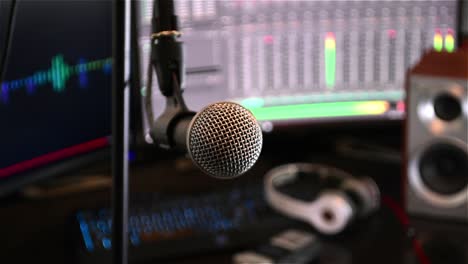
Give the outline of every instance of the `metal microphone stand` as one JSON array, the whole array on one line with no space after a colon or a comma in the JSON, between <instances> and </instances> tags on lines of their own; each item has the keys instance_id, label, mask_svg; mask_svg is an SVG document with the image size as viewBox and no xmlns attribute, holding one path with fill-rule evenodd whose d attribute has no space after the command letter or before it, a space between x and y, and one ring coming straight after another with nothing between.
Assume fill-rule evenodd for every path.
<instances>
[{"instance_id":1,"label":"metal microphone stand","mask_svg":"<svg viewBox=\"0 0 468 264\"><path fill-rule=\"evenodd\" d=\"M129 201L128 158L129 108L129 88L125 81L128 68L125 61L126 35L126 11L128 0L114 0L112 6L113 10L112 21L112 51L113 61L112 84L112 175L113 179L112 194L112 263L117 264L128 264L128 205Z\"/></svg>"},{"instance_id":2,"label":"metal microphone stand","mask_svg":"<svg viewBox=\"0 0 468 264\"><path fill-rule=\"evenodd\" d=\"M128 225L129 191L128 162L130 95L130 86L138 86L139 73L136 52L137 44L135 40L136 36L136 1L128 0L113 0L113 26L112 46L113 64L112 87L112 173L113 180L112 195L112 206L113 210L112 217L112 264L128 264ZM177 28L177 19L174 13L174 5L172 0L157 0L154 6L157 17L154 26L155 32L161 34L159 41L160 52L154 54L157 62L156 67L159 71L158 77L163 94L169 97L170 105L176 109L175 113L183 115L188 112L181 96L180 84L184 73L181 48L179 43L173 37L165 35L166 32L173 33ZM128 51L130 60L125 60ZM161 55L168 52L168 56Z\"/></svg>"}]
</instances>

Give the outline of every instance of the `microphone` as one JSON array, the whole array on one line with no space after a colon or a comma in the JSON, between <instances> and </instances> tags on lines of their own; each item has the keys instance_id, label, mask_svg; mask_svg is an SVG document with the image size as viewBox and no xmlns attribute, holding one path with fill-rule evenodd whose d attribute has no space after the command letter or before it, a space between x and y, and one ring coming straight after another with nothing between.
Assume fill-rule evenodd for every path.
<instances>
[{"instance_id":1,"label":"microphone","mask_svg":"<svg viewBox=\"0 0 468 264\"><path fill-rule=\"evenodd\" d=\"M260 155L262 147L262 131L257 121L251 112L237 103L229 102L217 102L206 107L199 112L192 118L185 118L181 120L175 125L174 136L176 147L186 150L193 161L203 172L213 177L224 179L232 178L241 175L250 169L255 163Z\"/></svg>"},{"instance_id":2,"label":"microphone","mask_svg":"<svg viewBox=\"0 0 468 264\"><path fill-rule=\"evenodd\" d=\"M251 112L237 103L229 102L220 102L212 104L195 113L188 109L182 95L182 86L184 74L182 43L179 39L181 34L177 29L177 18L174 13L173 1L167 0L155 0L153 14L153 27L150 68L148 66L148 91L145 104L150 126L150 137L161 147L168 149L176 149L185 151L199 168L205 173L213 177L224 179L230 179L241 175L250 169L255 163L260 155L263 140L260 126ZM153 68L156 72L160 90L167 100L164 112L155 120L152 104L152 84Z\"/></svg>"}]
</instances>

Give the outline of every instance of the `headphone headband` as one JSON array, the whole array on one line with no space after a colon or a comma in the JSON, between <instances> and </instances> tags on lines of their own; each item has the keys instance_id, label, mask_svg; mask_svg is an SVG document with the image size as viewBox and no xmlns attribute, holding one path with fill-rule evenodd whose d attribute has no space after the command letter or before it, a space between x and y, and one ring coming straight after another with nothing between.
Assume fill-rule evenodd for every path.
<instances>
[{"instance_id":1,"label":"headphone headband","mask_svg":"<svg viewBox=\"0 0 468 264\"><path fill-rule=\"evenodd\" d=\"M378 208L379 194L377 186L372 179L366 177L364 181L355 179L351 174L339 169L319 164L307 163L294 163L280 166L271 170L265 177L265 193L267 202L276 210L290 217L307 222L323 233L328 234L335 234L341 232L355 216L360 215L367 214ZM331 179L340 179L339 188L323 190L319 195L314 201L309 202L298 199L280 192L277 188L297 180L299 173L317 174L320 181ZM360 206L348 196L347 191L354 193L363 201Z\"/></svg>"}]
</instances>

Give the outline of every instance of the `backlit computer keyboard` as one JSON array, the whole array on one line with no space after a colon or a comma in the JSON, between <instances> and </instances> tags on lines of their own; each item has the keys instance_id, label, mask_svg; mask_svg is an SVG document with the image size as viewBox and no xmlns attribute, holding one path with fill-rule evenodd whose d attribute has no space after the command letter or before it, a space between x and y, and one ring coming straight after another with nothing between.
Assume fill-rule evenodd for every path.
<instances>
[{"instance_id":1,"label":"backlit computer keyboard","mask_svg":"<svg viewBox=\"0 0 468 264\"><path fill-rule=\"evenodd\" d=\"M178 196L174 198L162 198L155 194L147 194L132 202L130 207L129 228L130 260L140 261L186 255L197 252L205 252L215 250L239 248L263 240L284 228L290 227L293 222L271 211L263 197L262 183L251 183L246 185L234 187L230 189L197 195ZM82 210L76 213L76 220L79 231L79 253L78 258L84 263L110 261L111 237L111 212L109 208L91 210Z\"/></svg>"}]
</instances>

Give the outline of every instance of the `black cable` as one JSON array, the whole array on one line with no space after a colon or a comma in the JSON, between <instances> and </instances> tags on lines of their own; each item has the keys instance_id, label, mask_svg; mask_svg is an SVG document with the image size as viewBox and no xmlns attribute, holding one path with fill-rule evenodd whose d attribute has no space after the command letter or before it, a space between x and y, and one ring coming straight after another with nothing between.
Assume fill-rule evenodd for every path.
<instances>
[{"instance_id":1,"label":"black cable","mask_svg":"<svg viewBox=\"0 0 468 264\"><path fill-rule=\"evenodd\" d=\"M461 47L464 41L465 40L463 39L468 37L468 32L464 32L464 26L467 22L464 20L468 20L468 11L465 12L465 9L468 9L467 5L466 0L458 0L457 3L457 10L456 19L457 23L456 28L457 34L456 39L457 37L457 47Z\"/></svg>"},{"instance_id":2,"label":"black cable","mask_svg":"<svg viewBox=\"0 0 468 264\"><path fill-rule=\"evenodd\" d=\"M178 30L177 16L175 16L174 1L172 0L155 0L153 8L153 19L156 21L153 21L153 33L157 33L162 31L171 30Z\"/></svg>"},{"instance_id":3,"label":"black cable","mask_svg":"<svg viewBox=\"0 0 468 264\"><path fill-rule=\"evenodd\" d=\"M6 35L5 40L2 46L3 47L3 52L1 53L0 62L0 85L4 80L6 72L6 64L8 60L10 54L10 50L12 41L13 31L15 21L16 13L16 0L11 0L10 5L9 17L7 23L6 30Z\"/></svg>"}]
</instances>

